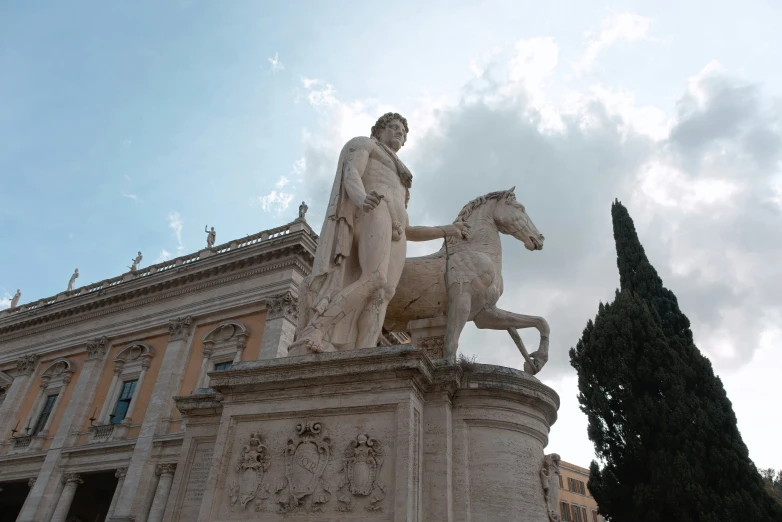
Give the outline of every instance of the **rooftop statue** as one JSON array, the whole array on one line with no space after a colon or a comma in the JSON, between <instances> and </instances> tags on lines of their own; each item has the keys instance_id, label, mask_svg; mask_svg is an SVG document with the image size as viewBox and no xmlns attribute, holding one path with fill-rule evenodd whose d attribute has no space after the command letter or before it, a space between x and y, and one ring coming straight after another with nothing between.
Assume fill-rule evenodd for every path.
<instances>
[{"instance_id":1,"label":"rooftop statue","mask_svg":"<svg viewBox=\"0 0 782 522\"><path fill-rule=\"evenodd\" d=\"M303 200L300 206L299 205L298 214L298 219L299 221L303 221L305 220L305 216L308 209L308 207L304 201Z\"/></svg>"},{"instance_id":2,"label":"rooftop statue","mask_svg":"<svg viewBox=\"0 0 782 522\"><path fill-rule=\"evenodd\" d=\"M211 230L207 230L207 226L205 226L205 233L207 233L207 248L211 249L212 247L213 249L216 239L216 233L214 227L211 227Z\"/></svg>"},{"instance_id":3,"label":"rooftop statue","mask_svg":"<svg viewBox=\"0 0 782 522\"><path fill-rule=\"evenodd\" d=\"M396 155L407 139L408 127L406 119L397 113L388 113L379 118L371 130L371 137L354 137L343 148L339 157L335 178L317 248L312 273L303 281L300 289L299 322L295 341L289 348L289 356L377 346L388 304L393 296L405 263L407 241L424 241L446 237L462 240L469 237L469 226L465 221L439 227L413 227L409 225L405 201L412 183L412 174Z\"/></svg>"},{"instance_id":4,"label":"rooftop statue","mask_svg":"<svg viewBox=\"0 0 782 522\"><path fill-rule=\"evenodd\" d=\"M11 300L10 308L14 308L17 307L21 296L21 292L18 288L16 292L14 295Z\"/></svg>"},{"instance_id":5,"label":"rooftop statue","mask_svg":"<svg viewBox=\"0 0 782 522\"><path fill-rule=\"evenodd\" d=\"M143 257L141 252L139 251L137 256L132 260L132 265L129 267L131 272L135 272L137 270L140 263Z\"/></svg>"},{"instance_id":6,"label":"rooftop statue","mask_svg":"<svg viewBox=\"0 0 782 522\"><path fill-rule=\"evenodd\" d=\"M76 268L68 283L67 291L69 292L73 290L73 287L76 280L79 276L79 273L78 268Z\"/></svg>"}]
</instances>

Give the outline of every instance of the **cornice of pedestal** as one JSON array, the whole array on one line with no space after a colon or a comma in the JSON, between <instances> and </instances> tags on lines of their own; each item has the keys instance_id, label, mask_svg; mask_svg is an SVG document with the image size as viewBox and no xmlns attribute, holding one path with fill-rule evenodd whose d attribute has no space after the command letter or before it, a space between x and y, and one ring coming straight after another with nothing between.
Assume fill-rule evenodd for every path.
<instances>
[{"instance_id":1,"label":"cornice of pedestal","mask_svg":"<svg viewBox=\"0 0 782 522\"><path fill-rule=\"evenodd\" d=\"M0 343L82 321L198 291L206 288L269 271L291 268L305 275L309 273L317 245L317 236L305 222L294 222L287 225L264 231L209 249L209 256L199 252L180 257L132 272L130 277L126 274L0 312Z\"/></svg>"}]
</instances>

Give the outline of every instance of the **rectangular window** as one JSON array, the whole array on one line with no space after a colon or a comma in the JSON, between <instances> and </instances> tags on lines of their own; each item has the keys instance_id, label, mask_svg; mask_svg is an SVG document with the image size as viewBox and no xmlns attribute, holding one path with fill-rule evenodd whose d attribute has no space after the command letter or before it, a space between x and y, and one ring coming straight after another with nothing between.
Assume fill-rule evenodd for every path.
<instances>
[{"instance_id":1,"label":"rectangular window","mask_svg":"<svg viewBox=\"0 0 782 522\"><path fill-rule=\"evenodd\" d=\"M31 434L36 435L43 429L46 424L51 413L58 394L47 395L43 406L36 422L34 426Z\"/></svg>"},{"instance_id":2,"label":"rectangular window","mask_svg":"<svg viewBox=\"0 0 782 522\"><path fill-rule=\"evenodd\" d=\"M560 473L558 476L559 483L559 487L560 489L564 489L563 480L562 476Z\"/></svg>"},{"instance_id":3,"label":"rectangular window","mask_svg":"<svg viewBox=\"0 0 782 522\"><path fill-rule=\"evenodd\" d=\"M110 416L110 424L117 424L124 420L135 390L137 380L123 382L122 388L114 411L114 414Z\"/></svg>"},{"instance_id":4,"label":"rectangular window","mask_svg":"<svg viewBox=\"0 0 782 522\"><path fill-rule=\"evenodd\" d=\"M568 489L569 491L573 491L575 490L574 485L574 479L568 477Z\"/></svg>"},{"instance_id":5,"label":"rectangular window","mask_svg":"<svg viewBox=\"0 0 782 522\"><path fill-rule=\"evenodd\" d=\"M587 513L586 507L583 507L582 505L581 509L582 521L584 522L588 522Z\"/></svg>"},{"instance_id":6,"label":"rectangular window","mask_svg":"<svg viewBox=\"0 0 782 522\"><path fill-rule=\"evenodd\" d=\"M592 511L591 509L592 518L592 522L598 522L598 516L597 511L593 509Z\"/></svg>"},{"instance_id":7,"label":"rectangular window","mask_svg":"<svg viewBox=\"0 0 782 522\"><path fill-rule=\"evenodd\" d=\"M579 491L582 495L585 495L585 485L583 481L578 481Z\"/></svg>"},{"instance_id":8,"label":"rectangular window","mask_svg":"<svg viewBox=\"0 0 782 522\"><path fill-rule=\"evenodd\" d=\"M579 509L577 505L571 505L572 513L572 522L581 522L580 520L579 513Z\"/></svg>"},{"instance_id":9,"label":"rectangular window","mask_svg":"<svg viewBox=\"0 0 782 522\"><path fill-rule=\"evenodd\" d=\"M215 371L226 370L232 367L233 363L231 362L222 362L224 363L219 363L214 365L214 369Z\"/></svg>"},{"instance_id":10,"label":"rectangular window","mask_svg":"<svg viewBox=\"0 0 782 522\"><path fill-rule=\"evenodd\" d=\"M560 501L560 506L562 521L565 522L570 522L570 518L569 507L568 503L564 501Z\"/></svg>"}]
</instances>

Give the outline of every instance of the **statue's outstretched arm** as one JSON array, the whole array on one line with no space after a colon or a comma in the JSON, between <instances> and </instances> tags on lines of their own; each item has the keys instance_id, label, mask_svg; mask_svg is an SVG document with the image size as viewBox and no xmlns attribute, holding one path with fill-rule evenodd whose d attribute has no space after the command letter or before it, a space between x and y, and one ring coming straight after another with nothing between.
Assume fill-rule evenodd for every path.
<instances>
[{"instance_id":1,"label":"statue's outstretched arm","mask_svg":"<svg viewBox=\"0 0 782 522\"><path fill-rule=\"evenodd\" d=\"M405 230L405 234L408 241L418 242L444 238L445 237L453 237L461 239L469 239L470 229L469 224L463 223L453 223L455 224L438 227L414 226L407 226Z\"/></svg>"}]
</instances>

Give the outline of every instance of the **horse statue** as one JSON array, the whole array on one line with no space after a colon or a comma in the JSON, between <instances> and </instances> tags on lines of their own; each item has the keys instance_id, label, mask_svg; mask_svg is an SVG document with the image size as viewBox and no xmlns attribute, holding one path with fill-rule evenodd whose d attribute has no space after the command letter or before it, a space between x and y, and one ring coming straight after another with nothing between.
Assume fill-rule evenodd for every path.
<instances>
[{"instance_id":1,"label":"horse statue","mask_svg":"<svg viewBox=\"0 0 782 522\"><path fill-rule=\"evenodd\" d=\"M447 325L445 343L445 358L455 362L459 338L466 322L471 321L480 329L507 330L526 360L525 371L536 374L548 360L549 326L544 318L518 314L497 308L496 304L503 291L501 242L499 233L510 235L523 242L529 251L542 250L544 239L525 211L524 206L516 200L514 189L494 192L476 198L463 207L455 221L469 223L472 232L469 240L449 238L438 252L427 256L407 258L394 296L388 306L384 323L385 331L406 331L408 321L447 316ZM538 351L528 355L515 329L535 327L541 333Z\"/></svg>"}]
</instances>

